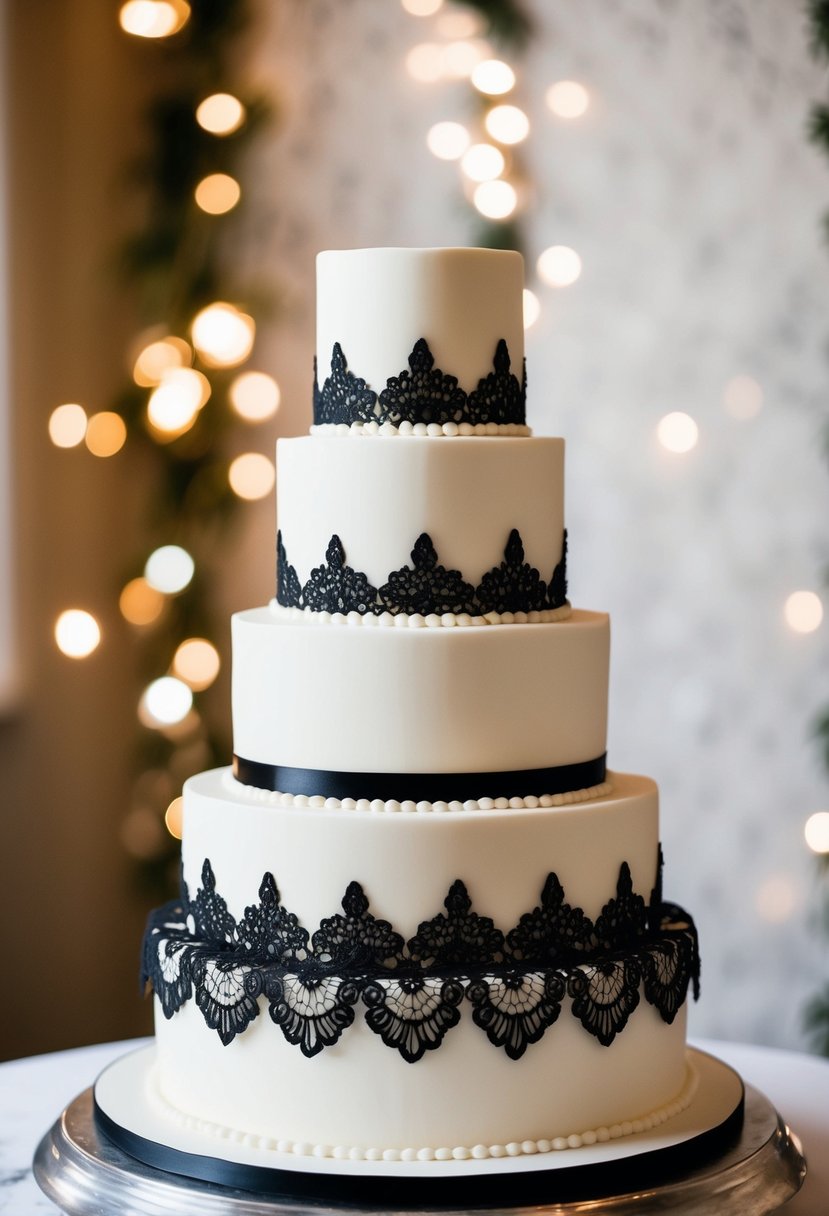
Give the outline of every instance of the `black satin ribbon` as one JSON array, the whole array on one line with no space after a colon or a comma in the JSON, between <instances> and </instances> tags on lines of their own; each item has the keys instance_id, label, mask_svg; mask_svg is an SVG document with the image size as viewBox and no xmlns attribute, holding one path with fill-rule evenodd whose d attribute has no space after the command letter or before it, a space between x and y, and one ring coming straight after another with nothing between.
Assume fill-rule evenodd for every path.
<instances>
[{"instance_id":1,"label":"black satin ribbon","mask_svg":"<svg viewBox=\"0 0 829 1216\"><path fill-rule=\"evenodd\" d=\"M283 793L339 799L424 802L478 800L482 798L518 797L552 795L585 789L601 784L606 779L606 753L595 759L573 764L538 769L481 773L369 773L306 769L252 761L234 754L233 771L236 779L246 785Z\"/></svg>"}]
</instances>

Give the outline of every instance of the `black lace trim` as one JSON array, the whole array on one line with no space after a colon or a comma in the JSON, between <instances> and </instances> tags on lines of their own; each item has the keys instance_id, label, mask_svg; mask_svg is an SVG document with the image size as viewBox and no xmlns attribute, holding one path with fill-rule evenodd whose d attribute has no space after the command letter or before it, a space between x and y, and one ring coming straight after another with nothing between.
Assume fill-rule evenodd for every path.
<instances>
[{"instance_id":1,"label":"black lace trim","mask_svg":"<svg viewBox=\"0 0 829 1216\"><path fill-rule=\"evenodd\" d=\"M206 1022L226 1046L259 1015L264 1000L269 1016L289 1041L310 1057L335 1044L354 1020L361 1001L368 1027L410 1063L437 1048L460 1019L464 1000L470 1001L472 1021L512 1059L517 1059L555 1023L568 999L572 1016L603 1045L608 1046L623 1029L642 997L670 1024L685 1001L689 984L698 996L699 964L696 930L690 917L675 905L652 902L661 887L658 880L650 906L633 891L628 863L621 864L616 890L594 923L580 908L569 906L556 874L548 875L538 905L506 933L474 910L464 882L456 879L446 896L444 912L421 924L409 942L373 913L360 883L349 883L341 909L311 933L282 905L273 875L264 874L258 898L237 923L217 890L211 862L204 860L200 888L192 898L182 880L182 899L158 909L149 919L143 945L142 984L151 984L168 1019L193 997Z\"/></svg>"},{"instance_id":2,"label":"black lace trim","mask_svg":"<svg viewBox=\"0 0 829 1216\"><path fill-rule=\"evenodd\" d=\"M314 367L313 412L314 424L390 423L398 427L403 422L430 424L525 424L526 374L520 382L512 370L507 343L503 338L498 341L493 360L493 371L480 380L475 390L468 394L458 385L457 378L434 367L434 359L426 339L420 337L409 356L407 369L389 378L379 394L348 369L346 358L339 342L333 345L330 372L320 389L316 361Z\"/></svg>"},{"instance_id":3,"label":"black lace trim","mask_svg":"<svg viewBox=\"0 0 829 1216\"><path fill-rule=\"evenodd\" d=\"M440 564L434 544L426 532L419 536L411 552L411 564L390 573L387 580L378 590L371 585L366 575L347 565L343 544L338 536L332 536L326 551L326 564L315 568L303 586L288 558L281 530L277 533L277 601L280 605L318 612L371 614L380 616L383 612L427 615L447 613L477 615L554 610L567 604L567 532L563 533L561 557L547 584L536 569L525 562L523 545L518 529L513 529L509 535L502 562L485 574L477 586L467 582L459 571L448 569Z\"/></svg>"}]
</instances>

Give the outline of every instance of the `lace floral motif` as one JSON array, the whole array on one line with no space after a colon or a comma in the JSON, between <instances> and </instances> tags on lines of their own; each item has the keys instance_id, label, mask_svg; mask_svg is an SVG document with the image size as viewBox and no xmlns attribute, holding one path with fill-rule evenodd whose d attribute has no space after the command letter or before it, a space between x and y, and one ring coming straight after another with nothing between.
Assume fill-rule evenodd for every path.
<instances>
[{"instance_id":1,"label":"lace floral motif","mask_svg":"<svg viewBox=\"0 0 829 1216\"><path fill-rule=\"evenodd\" d=\"M374 614L379 615L385 612L428 615L445 613L477 615L554 610L566 605L567 579L566 575L567 533L563 532L562 555L548 587L536 569L525 562L523 545L518 529L513 529L509 535L502 562L484 575L477 588L465 581L461 573L440 565L434 543L426 532L419 535L411 553L412 564L392 572L378 591L370 583L366 575L347 565L344 547L338 535L332 536L326 552L326 564L315 568L303 587L289 562L281 531L277 535L277 602L284 607L305 608L314 612Z\"/></svg>"},{"instance_id":2,"label":"lace floral motif","mask_svg":"<svg viewBox=\"0 0 829 1216\"><path fill-rule=\"evenodd\" d=\"M525 423L525 375L521 382L512 372L507 342L502 338L498 341L493 360L493 372L480 380L475 390L469 394L459 387L457 378L434 367L434 357L425 338L419 338L409 356L408 368L389 378L379 394L348 370L346 358L339 343L333 346L330 373L320 388L315 364L313 404L315 425L366 423L370 422L400 424L493 423L500 425Z\"/></svg>"},{"instance_id":3,"label":"lace floral motif","mask_svg":"<svg viewBox=\"0 0 829 1216\"><path fill-rule=\"evenodd\" d=\"M461 1018L464 999L470 1001L472 1022L512 1059L518 1059L554 1025L568 1000L571 1014L604 1046L614 1042L643 996L669 1024L685 1000L689 984L698 995L699 965L696 934L691 918L673 904L646 904L633 890L629 866L621 864L616 890L594 923L581 909L569 905L556 874L548 875L538 905L505 934L490 919L475 912L463 881L453 882L440 913L421 924L408 942L386 921L375 917L360 883L349 883L340 912L326 918L312 934L282 904L273 875L264 875L258 897L237 923L218 892L211 864L204 861L200 887L193 898L182 881L182 900L159 909L150 918L144 940L142 979L154 988L167 1019L194 997L206 1023L227 1046L264 1008L288 1041L310 1057L335 1044L356 1019L359 1004L368 1027L411 1064L438 1047Z\"/></svg>"}]
</instances>

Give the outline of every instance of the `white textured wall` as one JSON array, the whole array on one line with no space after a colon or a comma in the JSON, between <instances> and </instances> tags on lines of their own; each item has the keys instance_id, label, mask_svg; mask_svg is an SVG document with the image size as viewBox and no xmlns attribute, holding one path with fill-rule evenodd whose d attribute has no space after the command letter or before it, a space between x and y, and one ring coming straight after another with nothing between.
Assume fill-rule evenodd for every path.
<instances>
[{"instance_id":1,"label":"white textured wall","mask_svg":"<svg viewBox=\"0 0 829 1216\"><path fill-rule=\"evenodd\" d=\"M783 625L782 601L795 588L819 588L829 552L829 476L819 449L829 382L829 256L819 240L819 213L829 205L829 171L803 135L808 103L826 88L826 76L809 61L800 5L772 0L535 0L539 29L523 72L522 97L534 124L524 155L538 192L527 219L531 255L556 242L572 245L585 260L582 278L566 291L542 289L543 315L529 337L530 419L538 433L564 434L568 442L568 508L574 602L610 610L614 621L610 753L614 766L651 773L661 782L668 893L697 913L704 960L703 1000L693 1015L695 1032L802 1046L802 1003L827 974L827 944L816 935L817 869L801 835L806 815L829 804L829 789L810 735L815 714L829 699L828 627L797 637ZM256 71L282 95L282 124L260 159L255 184L262 227L252 226L242 262L280 283L287 308L260 344L259 362L277 373L286 396L278 427L283 435L307 429L313 344L313 256L322 247L469 243L474 225L459 196L456 169L430 157L423 136L434 120L466 116L468 89L451 84L417 85L402 70L406 49L430 35L430 23L409 17L391 0L298 2L262 8L264 25ZM253 601L271 594L272 513L260 510L243 552ZM670 457L654 441L655 423L670 410L687 410L701 426L699 447L687 457ZM574 77L589 87L594 104L583 120L553 120L542 101L548 83ZM764 407L753 421L736 421L722 406L723 385L737 373L753 376L764 389ZM785 919L765 920L758 907L767 891L777 892L777 913Z\"/></svg>"}]
</instances>

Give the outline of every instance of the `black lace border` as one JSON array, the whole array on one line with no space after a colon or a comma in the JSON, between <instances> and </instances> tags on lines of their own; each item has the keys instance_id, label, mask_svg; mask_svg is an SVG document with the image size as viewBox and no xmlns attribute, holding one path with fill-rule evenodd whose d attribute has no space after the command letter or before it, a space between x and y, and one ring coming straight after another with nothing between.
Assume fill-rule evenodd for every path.
<instances>
[{"instance_id":1,"label":"black lace border","mask_svg":"<svg viewBox=\"0 0 829 1216\"><path fill-rule=\"evenodd\" d=\"M689 984L698 996L699 962L696 930L688 914L661 899L662 852L650 905L633 890L628 863L621 864L615 893L595 921L568 903L555 873L548 876L538 905L506 934L474 910L463 881L454 881L444 903L446 912L422 923L408 942L388 922L374 917L360 883L350 883L342 901L343 913L324 919L312 934L282 903L272 874L264 875L258 898L237 922L218 890L210 861L204 860L201 886L192 900L182 880L182 900L159 908L149 919L142 952L142 984L152 986L167 1019L193 998L208 1025L226 1046L261 1014L263 1006L288 1041L309 1058L334 1045L355 1021L358 1004L369 1029L410 1064L439 1047L470 1002L472 1020L510 1059L517 1060L557 1022L567 999L572 1016L603 1046L611 1045L643 998L670 1025L685 1001Z\"/></svg>"},{"instance_id":2,"label":"black lace border","mask_svg":"<svg viewBox=\"0 0 829 1216\"><path fill-rule=\"evenodd\" d=\"M606 754L584 762L538 769L481 773L402 773L348 772L298 768L252 760L233 754L233 775L240 784L274 792L315 797L392 802L454 802L477 801L483 798L518 798L568 793L601 785L606 781Z\"/></svg>"}]
</instances>

